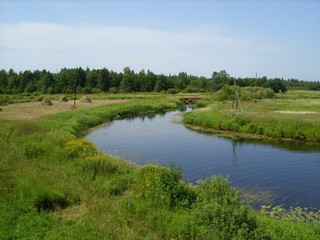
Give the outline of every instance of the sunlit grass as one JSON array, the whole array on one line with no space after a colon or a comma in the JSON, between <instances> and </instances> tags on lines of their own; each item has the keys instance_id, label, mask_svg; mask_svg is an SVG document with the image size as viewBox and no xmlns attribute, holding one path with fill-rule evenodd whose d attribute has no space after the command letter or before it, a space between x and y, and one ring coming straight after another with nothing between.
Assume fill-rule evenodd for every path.
<instances>
[{"instance_id":1,"label":"sunlit grass","mask_svg":"<svg viewBox=\"0 0 320 240\"><path fill-rule=\"evenodd\" d=\"M242 203L236 189L230 186L228 180L220 177L213 177L201 182L199 186L187 185L180 179L182 173L179 167L173 165L168 167L148 165L140 167L115 157L103 154L89 142L80 138L89 128L118 117L134 114L171 110L176 107L175 99L170 102L158 98L154 100L134 101L118 104L112 104L63 112L32 120L10 120L0 119L0 239L318 239L320 235L320 224L316 221L312 223L296 222L273 218L254 211ZM223 114L233 113L226 104L215 103L207 108L211 110L219 107ZM241 118L240 122L246 121Z\"/></svg>"},{"instance_id":2,"label":"sunlit grass","mask_svg":"<svg viewBox=\"0 0 320 240\"><path fill-rule=\"evenodd\" d=\"M223 131L239 132L252 134L252 138L259 137L266 137L278 139L285 139L320 144L320 95L319 98L310 98L302 99L282 98L258 100L257 102L249 101L241 101L242 109L235 110L232 106L232 101L221 102L217 101L206 102L206 108L197 110L191 113L186 114L183 121L187 124L199 126L205 128Z\"/></svg>"}]
</instances>

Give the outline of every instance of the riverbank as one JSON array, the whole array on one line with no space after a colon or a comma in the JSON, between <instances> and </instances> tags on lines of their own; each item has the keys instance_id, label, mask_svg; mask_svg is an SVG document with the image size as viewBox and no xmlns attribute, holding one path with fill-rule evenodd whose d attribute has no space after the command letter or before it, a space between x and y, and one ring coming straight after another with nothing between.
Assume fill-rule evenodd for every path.
<instances>
[{"instance_id":1,"label":"riverbank","mask_svg":"<svg viewBox=\"0 0 320 240\"><path fill-rule=\"evenodd\" d=\"M320 142L320 96L317 98L285 98L281 95L282 98L260 100L257 102L242 102L242 109L237 110L232 108L232 101L226 101L222 102L215 100L205 102L205 104L199 104L204 107L184 115L183 122L188 126L194 129L213 132L227 137L244 138L259 140L260 139L267 140L274 139L278 141L294 141L315 146L319 146Z\"/></svg>"},{"instance_id":2,"label":"riverbank","mask_svg":"<svg viewBox=\"0 0 320 240\"><path fill-rule=\"evenodd\" d=\"M200 183L198 187L186 184L181 181L181 169L176 166L166 167L147 165L141 167L114 157L100 153L91 142L80 138L90 128L118 117L140 113L165 111L178 107L174 101L160 100L141 100L133 99L125 103L117 103L63 112L48 116L26 120L12 120L0 119L0 145L1 149L0 168L0 235L2 239L20 239L24 238L37 239L208 239L217 238L228 239L232 238L241 239L318 239L320 230L319 220L315 217L310 224L310 218L280 220L258 213L242 203L236 190L231 187L226 179L214 177Z\"/></svg>"}]
</instances>

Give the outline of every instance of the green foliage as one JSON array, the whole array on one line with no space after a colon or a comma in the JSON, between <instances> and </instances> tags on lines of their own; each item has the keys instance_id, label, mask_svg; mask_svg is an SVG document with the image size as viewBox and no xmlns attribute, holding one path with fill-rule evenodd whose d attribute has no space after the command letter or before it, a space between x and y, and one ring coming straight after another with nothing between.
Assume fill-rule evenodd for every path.
<instances>
[{"instance_id":1,"label":"green foliage","mask_svg":"<svg viewBox=\"0 0 320 240\"><path fill-rule=\"evenodd\" d=\"M228 102L213 102L204 109L198 110L184 114L183 118L183 122L187 124L220 131L231 131L241 133L246 133L245 137L251 138L262 137L288 139L301 142L320 143L320 125L318 108L316 104L309 103L309 100L292 100L286 101L274 99L275 100L264 100L257 103L251 102L243 103L244 111L234 111L231 107L232 103ZM250 137L247 133L252 134Z\"/></svg>"},{"instance_id":2,"label":"green foliage","mask_svg":"<svg viewBox=\"0 0 320 240\"><path fill-rule=\"evenodd\" d=\"M171 207L182 206L190 206L195 201L196 195L192 186L184 184L180 179L182 173L181 168L172 164L169 168L147 164L139 168L139 180L138 187L139 185L138 191L141 192L142 197L151 201L153 205L158 206L167 206Z\"/></svg>"},{"instance_id":3,"label":"green foliage","mask_svg":"<svg viewBox=\"0 0 320 240\"><path fill-rule=\"evenodd\" d=\"M17 206L19 206L20 211L28 211L31 209L36 209L38 212L43 211L54 211L58 209L64 208L68 206L68 202L64 195L60 193L53 191L46 187L42 186L38 183L31 179L21 179L18 183L18 188L19 194L16 200Z\"/></svg>"},{"instance_id":4,"label":"green foliage","mask_svg":"<svg viewBox=\"0 0 320 240\"><path fill-rule=\"evenodd\" d=\"M140 96L140 100L119 105L110 105L61 113L34 122L28 121L12 121L0 119L0 147L1 151L0 164L0 239L152 239L320 239L320 226L315 220L309 221L313 213L307 217L305 223L295 219L306 214L298 214L300 209L294 209L294 216L290 213L294 222L281 220L288 219L286 215L277 214L272 216L268 213L257 213L247 206L243 205L236 190L230 187L228 180L221 177L215 177L200 181L198 186L189 185L181 181L182 170L178 166L172 165L168 167L149 165L137 167L120 159L100 153L89 141L79 138L87 128L112 119L119 115L123 116L143 112L155 112L176 107L175 103L161 102L158 95L151 102ZM229 123L241 129L255 123L250 117L234 114ZM211 122L205 119L208 125L215 122L223 127L224 123L215 119ZM207 116L216 116L216 113L209 112ZM116 98L124 98L124 95L117 95ZM213 110L215 106L208 106L208 109Z\"/></svg>"},{"instance_id":5,"label":"green foliage","mask_svg":"<svg viewBox=\"0 0 320 240\"><path fill-rule=\"evenodd\" d=\"M206 100L202 100L198 102L194 105L194 106L195 109L199 108L203 108L210 104L210 101Z\"/></svg>"},{"instance_id":6,"label":"green foliage","mask_svg":"<svg viewBox=\"0 0 320 240\"><path fill-rule=\"evenodd\" d=\"M275 94L271 88L263 87L265 88L259 87L237 87L237 89L239 96L240 100L246 101L255 99L259 99L274 98ZM234 90L234 86L230 86L229 84L225 84L222 88L222 90L217 93L215 97L216 98L221 101L228 100L233 100L235 96Z\"/></svg>"},{"instance_id":7,"label":"green foliage","mask_svg":"<svg viewBox=\"0 0 320 240\"><path fill-rule=\"evenodd\" d=\"M46 150L43 144L34 142L27 142L23 144L22 148L25 155L26 156L30 158L32 157L36 157L40 156L45 153Z\"/></svg>"},{"instance_id":8,"label":"green foliage","mask_svg":"<svg viewBox=\"0 0 320 240\"><path fill-rule=\"evenodd\" d=\"M229 185L228 179L220 177L212 177L203 181L199 181L199 188L200 194L199 199L194 207L193 213L195 217L197 226L200 228L200 235L202 239L208 239L214 236L219 239L224 239L241 238L246 239L253 238L254 233L258 226L256 220L250 207L243 205L237 192L232 188Z\"/></svg>"},{"instance_id":9,"label":"green foliage","mask_svg":"<svg viewBox=\"0 0 320 240\"><path fill-rule=\"evenodd\" d=\"M120 175L116 178L113 178L111 182L110 183L109 189L110 195L116 195L114 196L122 195L130 186L132 182L132 179L127 175Z\"/></svg>"},{"instance_id":10,"label":"green foliage","mask_svg":"<svg viewBox=\"0 0 320 240\"><path fill-rule=\"evenodd\" d=\"M81 160L81 165L84 171L88 171L93 173L93 179L95 179L98 174L101 175L112 173L113 173L117 170L119 166L110 158L106 156L101 154L93 156L89 156L92 155L87 153L89 152L87 152L83 155L88 156L90 157L86 157L82 162Z\"/></svg>"},{"instance_id":11,"label":"green foliage","mask_svg":"<svg viewBox=\"0 0 320 240\"><path fill-rule=\"evenodd\" d=\"M116 93L120 92L124 93L133 92L160 92L175 88L179 92L191 93L194 92L215 92L221 90L225 84L232 85L236 79L238 86L245 87L252 87L256 83L258 87L267 87L271 89L276 93L280 92L285 93L288 87L293 88L316 90L320 90L320 82L315 82L301 81L294 79L283 80L278 78L270 79L266 77L258 78L236 78L232 77L224 70L218 71L214 71L210 78L189 75L185 72L181 72L176 75L171 75L155 74L149 70L146 72L142 70L136 73L128 67L124 67L123 72L116 73L105 68L101 69L85 69L80 68L62 69L57 73L52 73L46 70L24 71L17 73L12 70L7 71L3 70L0 71L0 94L32 93L37 92L45 94L62 93L73 93L75 89L79 92L86 93L92 93L105 92Z\"/></svg>"},{"instance_id":12,"label":"green foliage","mask_svg":"<svg viewBox=\"0 0 320 240\"><path fill-rule=\"evenodd\" d=\"M63 149L63 154L68 158L73 159L80 158L89 157L93 156L97 154L97 150L93 144L89 141L85 139L79 139L75 140L67 141Z\"/></svg>"},{"instance_id":13,"label":"green foliage","mask_svg":"<svg viewBox=\"0 0 320 240\"><path fill-rule=\"evenodd\" d=\"M179 90L172 88L169 89L165 92L168 94L176 94L180 91Z\"/></svg>"}]
</instances>

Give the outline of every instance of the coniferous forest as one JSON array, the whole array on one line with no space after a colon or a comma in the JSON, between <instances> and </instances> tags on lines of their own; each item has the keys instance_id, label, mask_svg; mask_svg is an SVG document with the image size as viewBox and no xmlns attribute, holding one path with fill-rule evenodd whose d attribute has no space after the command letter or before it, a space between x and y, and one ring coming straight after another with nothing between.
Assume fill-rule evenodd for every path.
<instances>
[{"instance_id":1,"label":"coniferous forest","mask_svg":"<svg viewBox=\"0 0 320 240\"><path fill-rule=\"evenodd\" d=\"M285 92L290 89L320 90L320 81L313 82L294 79L268 78L265 76L257 78L239 78L231 77L224 69L218 72L214 72L210 78L201 76L196 76L190 75L185 72L181 72L177 75L172 75L156 74L149 70L145 71L135 72L128 67L125 67L122 72L111 71L106 68L100 69L84 69L80 67L78 68L64 68L55 73L45 70L26 71L16 72L12 69L8 71L4 70L0 70L0 94L34 93L34 92L46 94L65 93L72 93L76 90L77 92L86 94L103 92L118 93L141 92L166 92L170 93L183 92L211 92L220 90L226 84L233 85L235 79L239 87L255 86L271 88L275 93L281 92Z\"/></svg>"}]
</instances>

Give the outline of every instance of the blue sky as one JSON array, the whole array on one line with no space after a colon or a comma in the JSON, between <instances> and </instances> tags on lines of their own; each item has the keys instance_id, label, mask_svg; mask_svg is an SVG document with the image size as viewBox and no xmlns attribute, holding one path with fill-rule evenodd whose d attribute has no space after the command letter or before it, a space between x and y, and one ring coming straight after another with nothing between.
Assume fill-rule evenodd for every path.
<instances>
[{"instance_id":1,"label":"blue sky","mask_svg":"<svg viewBox=\"0 0 320 240\"><path fill-rule=\"evenodd\" d=\"M136 71L151 69L154 73L177 74L183 71L193 75L210 77L213 71L225 70L233 77L254 77L256 72L260 76L290 78L312 81L320 81L320 0L295 0L287 1L267 0L263 1L243 0L210 1L156 0L107 1L97 0L86 1L58 0L53 1L25 0L0 0L0 68L7 70L11 68L17 71L41 69L46 69L54 72L64 67L100 68L105 67L120 72L127 66Z\"/></svg>"}]
</instances>

